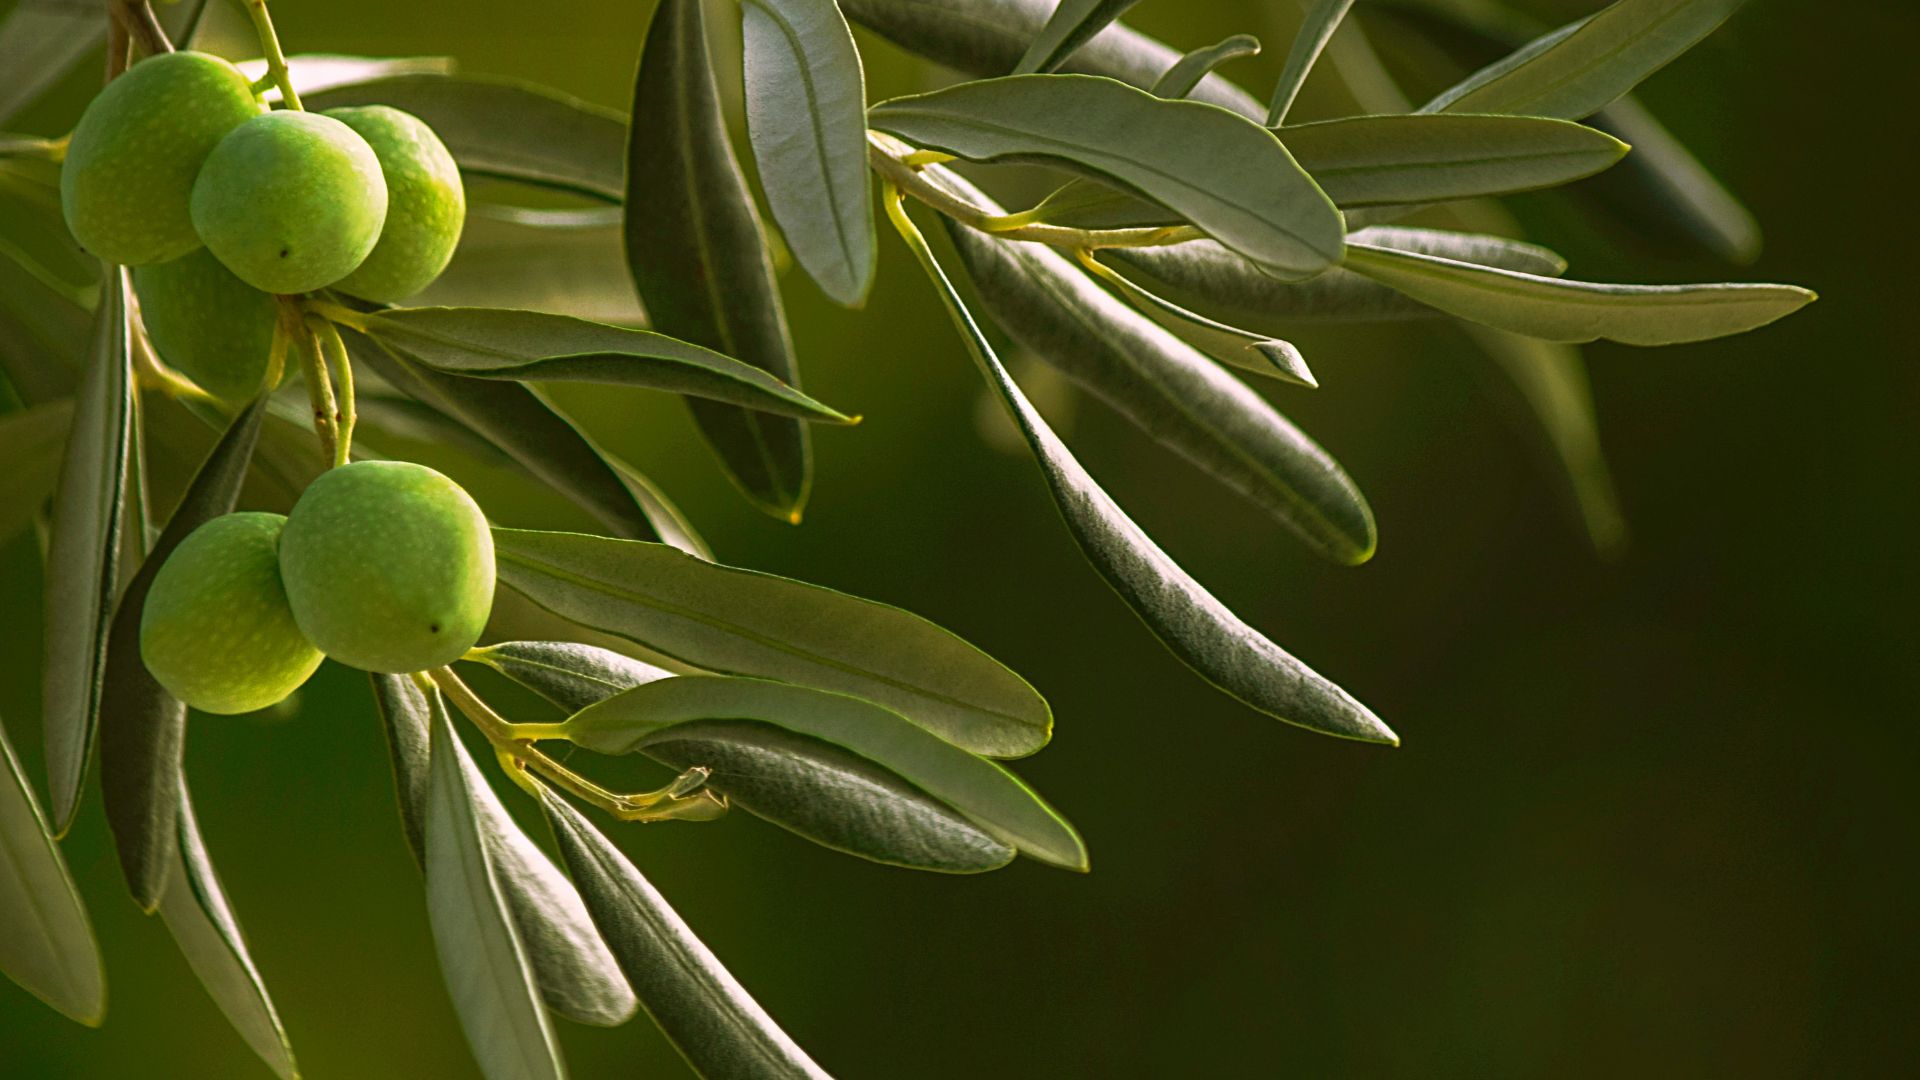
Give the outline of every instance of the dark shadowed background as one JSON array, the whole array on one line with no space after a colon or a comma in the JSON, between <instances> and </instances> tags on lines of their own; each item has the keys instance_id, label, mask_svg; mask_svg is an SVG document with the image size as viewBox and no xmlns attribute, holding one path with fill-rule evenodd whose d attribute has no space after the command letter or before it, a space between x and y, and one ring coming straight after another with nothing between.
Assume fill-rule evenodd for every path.
<instances>
[{"instance_id":1,"label":"dark shadowed background","mask_svg":"<svg viewBox=\"0 0 1920 1080\"><path fill-rule=\"evenodd\" d=\"M982 441L977 379L929 288L892 236L882 239L882 278L865 312L836 310L798 273L784 281L809 391L868 422L819 432L817 494L798 529L755 514L726 486L676 402L604 389L557 396L680 499L725 560L837 587L920 611L985 647L1043 689L1059 717L1053 745L1016 768L1077 823L1094 852L1091 876L1025 862L975 879L913 874L825 851L741 812L713 825L624 826L613 835L735 973L826 1068L845 1077L1887 1075L1915 1058L1920 956L1914 939L1916 708L1916 293L1901 253L1915 238L1908 110L1920 15L1897 1L1761 2L1643 89L1643 99L1747 201L1768 229L1766 254L1749 270L1648 246L1557 195L1518 200L1520 215L1587 278L1659 282L1747 277L1813 286L1822 302L1760 333L1679 349L1590 348L1596 400L1634 538L1622 561L1600 564L1568 521L1557 479L1447 324L1301 332L1323 389L1265 388L1354 473L1381 521L1380 555L1357 570L1322 564L1270 522L1085 400L1068 435L1096 475L1187 567L1249 619L1377 709L1405 739L1397 751L1319 738L1251 713L1190 676L1079 561L1029 462ZM188 757L204 829L308 1077L365 1079L475 1076L432 955L421 888L398 829L384 742L361 675L329 664L283 715L194 721ZM112 1008L101 1032L74 1026L0 980L0 1076L266 1077L199 988L158 921L140 916L124 891L95 792L66 848L106 948ZM622 107L651 3L280 0L275 13L289 51L456 55L468 71L520 75ZM0 715L38 778L39 581L29 537L0 554ZM1278 71L1296 8L1278 0L1146 0L1130 20L1185 49L1251 30L1269 51L1227 72L1263 93ZM558 1022L579 1077L681 1076L677 1056L644 1019L612 1032ZM932 85L940 73L863 34L873 98ZM486 506L509 524L580 525L551 496ZM71 117L96 67L27 118ZM1529 3L1556 22L1595 4ZM1311 119L1329 100L1316 81L1295 116Z\"/></svg>"}]
</instances>

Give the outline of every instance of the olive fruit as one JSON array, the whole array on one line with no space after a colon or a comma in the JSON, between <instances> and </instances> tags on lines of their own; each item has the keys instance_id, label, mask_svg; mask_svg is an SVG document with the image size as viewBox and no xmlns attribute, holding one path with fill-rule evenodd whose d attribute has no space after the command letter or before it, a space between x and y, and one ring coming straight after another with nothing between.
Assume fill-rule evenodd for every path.
<instances>
[{"instance_id":1,"label":"olive fruit","mask_svg":"<svg viewBox=\"0 0 1920 1080\"><path fill-rule=\"evenodd\" d=\"M281 583L278 546L286 519L274 513L230 513L199 526L175 548L152 581L142 612L139 647L149 672L169 692L195 709L215 714L237 714L264 708L284 699L308 679L321 662L322 654L299 630Z\"/></svg>"},{"instance_id":2,"label":"olive fruit","mask_svg":"<svg viewBox=\"0 0 1920 1080\"><path fill-rule=\"evenodd\" d=\"M387 192L378 159L366 141L339 120L307 112L279 111L258 116L232 130L207 157L191 192L192 221L209 250L234 274L257 289L276 294L301 293L331 285L358 267L378 241L387 210Z\"/></svg>"},{"instance_id":3,"label":"olive fruit","mask_svg":"<svg viewBox=\"0 0 1920 1080\"><path fill-rule=\"evenodd\" d=\"M294 616L302 631L328 656L350 666L385 673L413 672L444 665L460 657L477 641L490 612L495 582L494 546L483 513L462 488L436 470L404 461L363 461L331 469L309 485L292 510L280 545L281 575Z\"/></svg>"},{"instance_id":4,"label":"olive fruit","mask_svg":"<svg viewBox=\"0 0 1920 1080\"><path fill-rule=\"evenodd\" d=\"M388 210L385 226L373 251L357 269L336 284L340 291L371 301L398 302L419 292L435 280L450 261L464 226L465 198L459 170L450 152L427 124L411 114L390 107L376 106L336 108L323 113L344 123L368 141L380 163L388 191Z\"/></svg>"},{"instance_id":5,"label":"olive fruit","mask_svg":"<svg viewBox=\"0 0 1920 1080\"><path fill-rule=\"evenodd\" d=\"M240 280L204 248L168 262L135 269L133 281L146 331L160 357L208 392L230 402L246 401L261 390L278 313L276 299Z\"/></svg>"},{"instance_id":6,"label":"olive fruit","mask_svg":"<svg viewBox=\"0 0 1920 1080\"><path fill-rule=\"evenodd\" d=\"M61 171L61 202L67 225L80 244L96 256L120 265L139 266L172 260L202 246L188 208L195 179L210 152L228 133L264 111L247 78L227 61L203 53L185 51L155 55L136 64L106 86L87 107L73 133Z\"/></svg>"}]
</instances>

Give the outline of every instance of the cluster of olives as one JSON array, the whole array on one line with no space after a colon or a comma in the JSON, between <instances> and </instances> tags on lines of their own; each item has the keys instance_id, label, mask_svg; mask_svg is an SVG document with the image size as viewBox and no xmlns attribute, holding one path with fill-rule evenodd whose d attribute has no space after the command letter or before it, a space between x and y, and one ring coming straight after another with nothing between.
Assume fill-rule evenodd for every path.
<instances>
[{"instance_id":1,"label":"cluster of olives","mask_svg":"<svg viewBox=\"0 0 1920 1080\"><path fill-rule=\"evenodd\" d=\"M224 59L185 50L149 57L112 82L89 105L72 135L61 176L62 206L69 228L83 246L103 260L135 268L135 285L150 338L162 358L217 396L239 400L259 390L277 314L272 294L297 294L330 287L369 301L396 302L424 289L446 268L464 225L465 196L456 164L433 130L411 114L380 105L317 112L268 111L244 74Z\"/></svg>"},{"instance_id":2,"label":"cluster of olives","mask_svg":"<svg viewBox=\"0 0 1920 1080\"><path fill-rule=\"evenodd\" d=\"M200 526L175 548L150 585L139 628L142 657L151 674L172 694L201 711L224 714L248 712L278 703L305 682L325 655L355 668L388 673L414 672L449 664L475 645L490 614L495 582L494 550L484 515L468 494L448 477L421 465L394 461L363 461L330 470L308 486L288 516L254 512L230 513Z\"/></svg>"}]
</instances>

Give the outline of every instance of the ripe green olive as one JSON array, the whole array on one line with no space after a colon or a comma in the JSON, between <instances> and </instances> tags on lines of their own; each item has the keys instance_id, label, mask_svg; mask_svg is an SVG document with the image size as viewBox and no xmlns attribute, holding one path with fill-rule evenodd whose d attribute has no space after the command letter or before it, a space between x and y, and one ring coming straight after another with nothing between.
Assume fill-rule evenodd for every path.
<instances>
[{"instance_id":1,"label":"ripe green olive","mask_svg":"<svg viewBox=\"0 0 1920 1080\"><path fill-rule=\"evenodd\" d=\"M334 284L358 267L377 243L387 211L387 192L378 159L365 140L339 120L311 113L280 111L255 117L231 131L208 156L192 189L192 221L209 250L234 274L257 289L276 294L302 293Z\"/></svg>"},{"instance_id":2,"label":"ripe green olive","mask_svg":"<svg viewBox=\"0 0 1920 1080\"><path fill-rule=\"evenodd\" d=\"M149 671L169 692L192 707L208 713L237 714L264 708L284 699L307 680L322 661L322 654L299 630L281 583L278 546L286 518L271 513L232 513L202 524L175 548L153 580L142 611L140 638L142 657Z\"/></svg>"},{"instance_id":3,"label":"ripe green olive","mask_svg":"<svg viewBox=\"0 0 1920 1080\"><path fill-rule=\"evenodd\" d=\"M231 402L247 401L261 389L278 312L275 298L244 283L203 248L173 261L136 269L132 274L143 323L160 358L215 396Z\"/></svg>"},{"instance_id":4,"label":"ripe green olive","mask_svg":"<svg viewBox=\"0 0 1920 1080\"><path fill-rule=\"evenodd\" d=\"M468 494L449 478L425 466L399 461L363 461L332 469L311 483L292 510L280 545L281 574L296 621L305 635L330 657L355 668L388 673L420 671L453 662L476 643L490 613L495 583L494 548L484 515Z\"/></svg>"},{"instance_id":5,"label":"ripe green olive","mask_svg":"<svg viewBox=\"0 0 1920 1080\"><path fill-rule=\"evenodd\" d=\"M388 210L385 226L373 251L357 269L336 284L340 291L375 302L397 302L420 292L438 277L452 257L464 225L465 197L458 166L442 142L426 123L403 111L379 105L333 109L324 113L350 126L370 144L380 162L388 192Z\"/></svg>"},{"instance_id":6,"label":"ripe green olive","mask_svg":"<svg viewBox=\"0 0 1920 1080\"><path fill-rule=\"evenodd\" d=\"M208 155L226 135L264 110L246 77L228 62L203 53L186 51L156 55L140 62L107 85L87 107L73 133L61 171L61 202L67 225L80 244L100 258L122 265L140 266L173 260L201 246L188 206L195 179Z\"/></svg>"}]
</instances>

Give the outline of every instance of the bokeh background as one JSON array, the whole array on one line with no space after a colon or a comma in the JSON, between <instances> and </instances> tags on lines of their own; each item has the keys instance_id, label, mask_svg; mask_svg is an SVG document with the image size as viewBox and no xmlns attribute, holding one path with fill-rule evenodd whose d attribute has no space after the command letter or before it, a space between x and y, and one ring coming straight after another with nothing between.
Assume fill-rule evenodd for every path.
<instances>
[{"instance_id":1,"label":"bokeh background","mask_svg":"<svg viewBox=\"0 0 1920 1080\"><path fill-rule=\"evenodd\" d=\"M1167 655L1076 556L1029 462L982 437L977 380L928 287L890 235L868 309L836 310L796 273L784 283L810 391L869 420L818 432L818 486L803 527L760 518L727 488L677 404L635 393L561 394L601 437L668 487L726 559L905 605L975 640L1043 688L1059 716L1053 745L1018 766L1089 838L1095 870L1080 877L1026 862L973 879L914 874L827 852L741 812L717 824L617 828L618 841L748 987L827 1068L845 1077L1496 1076L1871 1076L1912 1067L1920 982L1915 934L1916 486L1920 457L1911 162L1903 110L1920 19L1905 2L1759 3L1643 89L1643 98L1754 210L1767 227L1766 255L1747 271L1648 244L1557 195L1518 200L1520 217L1592 279L1674 281L1749 276L1816 287L1822 302L1762 333L1677 349L1590 348L1598 410L1634 539L1617 563L1596 561L1567 517L1558 479L1485 379L1466 339L1442 323L1301 333L1323 389L1267 388L1347 466L1373 501L1383 533L1378 558L1357 570L1324 565L1253 510L1159 451L1092 401L1062 404L1074 447L1130 511L1239 612L1371 704L1406 740L1397 751L1318 738L1259 716L1210 690ZM310 1078L475 1076L431 952L420 883L399 833L383 739L361 676L329 664L283 714L193 723L188 762L208 840ZM0 1076L265 1077L204 995L160 926L127 900L96 794L65 847L107 950L112 1005L103 1031L73 1026L0 980ZM651 3L283 0L274 6L289 51L456 55L468 71L520 75L622 107ZM0 715L38 777L39 586L30 539L0 550ZM1277 74L1296 8L1263 0L1148 0L1130 20L1186 49L1250 30L1270 49L1228 73L1259 89ZM672 1048L643 1019L613 1032L559 1023L579 1077L684 1075ZM874 97L932 85L942 74L863 34ZM554 498L502 488L487 508L512 524L579 525ZM27 118L50 132L84 100L92 66ZM1597 6L1584 0L1525 5L1555 22ZM1316 80L1297 117L1330 101Z\"/></svg>"}]
</instances>

